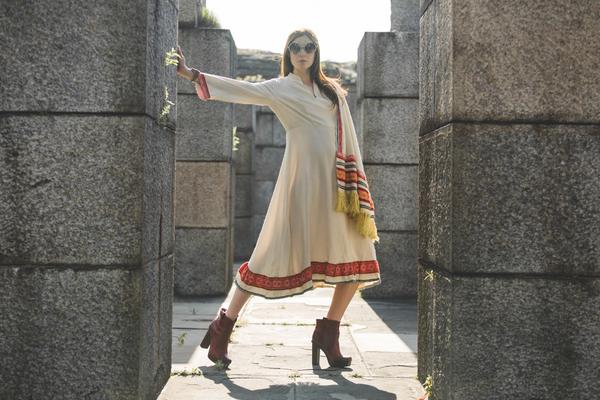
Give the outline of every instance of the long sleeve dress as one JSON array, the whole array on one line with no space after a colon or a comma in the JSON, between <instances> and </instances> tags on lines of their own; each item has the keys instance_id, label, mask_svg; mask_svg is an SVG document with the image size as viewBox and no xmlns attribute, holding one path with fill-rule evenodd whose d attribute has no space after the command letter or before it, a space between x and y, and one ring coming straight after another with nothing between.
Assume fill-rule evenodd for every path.
<instances>
[{"instance_id":1,"label":"long sleeve dress","mask_svg":"<svg viewBox=\"0 0 600 400\"><path fill-rule=\"evenodd\" d=\"M286 146L275 186L256 245L249 259L240 266L233 282L241 289L266 298L281 298L300 294L311 289L346 282L359 282L358 291L381 284L380 272L373 241L360 234L350 216L335 210L336 176L335 164L337 109L328 97L321 93L316 83L310 88L294 73L256 83L201 72L195 85L197 95L204 101L213 100L243 104L267 105L279 119L286 132ZM348 107L345 101L342 107Z\"/></svg>"}]
</instances>

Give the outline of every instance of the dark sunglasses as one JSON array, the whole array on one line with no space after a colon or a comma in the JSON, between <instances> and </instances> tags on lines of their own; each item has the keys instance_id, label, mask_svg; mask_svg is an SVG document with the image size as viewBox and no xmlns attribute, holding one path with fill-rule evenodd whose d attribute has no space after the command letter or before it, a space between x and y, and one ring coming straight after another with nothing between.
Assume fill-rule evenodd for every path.
<instances>
[{"instance_id":1,"label":"dark sunglasses","mask_svg":"<svg viewBox=\"0 0 600 400\"><path fill-rule=\"evenodd\" d=\"M314 42L309 42L304 46L305 52L310 54L311 53L315 51L317 47ZM289 50L295 54L298 54L302 48L300 45L294 42L295 43L292 43L288 46Z\"/></svg>"}]
</instances>

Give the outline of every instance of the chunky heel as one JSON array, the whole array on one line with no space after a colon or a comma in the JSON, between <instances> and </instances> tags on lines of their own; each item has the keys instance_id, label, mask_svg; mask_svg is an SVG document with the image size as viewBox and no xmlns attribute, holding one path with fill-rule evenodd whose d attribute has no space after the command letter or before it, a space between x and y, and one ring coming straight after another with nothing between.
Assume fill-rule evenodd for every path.
<instances>
[{"instance_id":1,"label":"chunky heel","mask_svg":"<svg viewBox=\"0 0 600 400\"><path fill-rule=\"evenodd\" d=\"M217 318L214 319L209 326L205 335L200 345L200 347L209 349L207 355L209 359L215 363L220 363L225 369L231 363L231 359L227 356L229 340L236 320L232 320L226 316L226 308L220 308Z\"/></svg>"},{"instance_id":2,"label":"chunky heel","mask_svg":"<svg viewBox=\"0 0 600 400\"><path fill-rule=\"evenodd\" d=\"M351 365L352 357L345 357L341 354L339 344L339 329L340 321L325 318L321 319L317 319L315 328L312 339L313 346L312 350L313 365L317 365L321 349L325 354L328 362L331 367L344 368Z\"/></svg>"},{"instance_id":3,"label":"chunky heel","mask_svg":"<svg viewBox=\"0 0 600 400\"><path fill-rule=\"evenodd\" d=\"M210 344L211 337L210 333L210 329L207 329L206 335L205 336L202 341L200 345L201 348L208 348Z\"/></svg>"},{"instance_id":4,"label":"chunky heel","mask_svg":"<svg viewBox=\"0 0 600 400\"><path fill-rule=\"evenodd\" d=\"M316 343L312 343L312 362L313 366L317 366L321 363L319 363L320 357L320 349Z\"/></svg>"}]
</instances>

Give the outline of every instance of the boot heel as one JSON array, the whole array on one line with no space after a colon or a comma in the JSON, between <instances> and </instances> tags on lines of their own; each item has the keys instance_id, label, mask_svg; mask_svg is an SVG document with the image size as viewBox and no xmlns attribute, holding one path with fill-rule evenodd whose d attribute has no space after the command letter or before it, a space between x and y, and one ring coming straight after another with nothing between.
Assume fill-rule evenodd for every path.
<instances>
[{"instance_id":1,"label":"boot heel","mask_svg":"<svg viewBox=\"0 0 600 400\"><path fill-rule=\"evenodd\" d=\"M210 334L210 328L208 328L205 336L202 341L200 345L201 348L208 348L210 344L211 335Z\"/></svg>"},{"instance_id":2,"label":"boot heel","mask_svg":"<svg viewBox=\"0 0 600 400\"><path fill-rule=\"evenodd\" d=\"M315 366L319 365L320 353L320 349L316 343L313 343L312 346L312 362L313 366Z\"/></svg>"}]
</instances>

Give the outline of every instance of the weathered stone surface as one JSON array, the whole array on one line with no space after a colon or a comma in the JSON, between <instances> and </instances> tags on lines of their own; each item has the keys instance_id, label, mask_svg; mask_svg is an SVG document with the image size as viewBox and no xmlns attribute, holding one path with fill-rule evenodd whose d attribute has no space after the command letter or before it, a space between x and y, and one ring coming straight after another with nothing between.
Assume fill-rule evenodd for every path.
<instances>
[{"instance_id":1,"label":"weathered stone surface","mask_svg":"<svg viewBox=\"0 0 600 400\"><path fill-rule=\"evenodd\" d=\"M233 38L229 29L212 28L208 29L180 28L179 31L178 42L186 58L186 64L203 72L229 77L235 77L235 73L237 65L236 48ZM191 94L195 94L195 87L193 83L184 81L180 79L184 84L178 85L178 94L186 93ZM225 103L220 101L212 100L212 102Z\"/></svg>"},{"instance_id":2,"label":"weathered stone surface","mask_svg":"<svg viewBox=\"0 0 600 400\"><path fill-rule=\"evenodd\" d=\"M253 193L252 210L254 214L266 214L269 205L274 191L275 182L271 181L262 181L256 180L254 182Z\"/></svg>"},{"instance_id":3,"label":"weathered stone surface","mask_svg":"<svg viewBox=\"0 0 600 400\"><path fill-rule=\"evenodd\" d=\"M137 265L173 252L173 203L171 194L173 189L174 135L170 130L160 127L146 117L81 116L5 116L0 119L0 149L6 156L0 158L0 180L4 187L0 195L0 264L39 263L44 264Z\"/></svg>"},{"instance_id":4,"label":"weathered stone surface","mask_svg":"<svg viewBox=\"0 0 600 400\"><path fill-rule=\"evenodd\" d=\"M4 383L0 387L0 398L39 398L81 399L92 393L99 398L113 398L156 397L170 376L171 320L172 255L157 261L153 261L138 269L108 268L94 268L78 265L73 268L46 266L41 268L30 265L0 267L0 314L4 317L0 328L0 346L3 360L0 371ZM137 383L141 379L144 383L140 393ZM89 364L93 359L93 369Z\"/></svg>"},{"instance_id":5,"label":"weathered stone surface","mask_svg":"<svg viewBox=\"0 0 600 400\"><path fill-rule=\"evenodd\" d=\"M358 128L361 126L360 123L360 112L357 112L358 108L357 105L358 101L357 96L356 83L351 84L342 86L348 91L346 99L348 103L349 108L358 136L359 132ZM360 138L359 140L359 145L361 145Z\"/></svg>"},{"instance_id":6,"label":"weathered stone surface","mask_svg":"<svg viewBox=\"0 0 600 400\"><path fill-rule=\"evenodd\" d=\"M174 286L174 252L159 260L160 278L159 293L152 299L159 299L159 315L158 328L160 331L157 356L158 362L168 367L165 368L167 375L163 382L169 379L172 361L172 342L173 308ZM164 383L158 388L160 391Z\"/></svg>"},{"instance_id":7,"label":"weathered stone surface","mask_svg":"<svg viewBox=\"0 0 600 400\"><path fill-rule=\"evenodd\" d=\"M452 264L452 214L453 208L452 195L453 191L452 182L452 160L453 156L452 141L452 130L450 125L439 129L433 134L420 138L419 146L418 207L419 216L418 221L418 256L440 267L451 268Z\"/></svg>"},{"instance_id":8,"label":"weathered stone surface","mask_svg":"<svg viewBox=\"0 0 600 400\"><path fill-rule=\"evenodd\" d=\"M255 137L255 145L261 145L266 146L273 145L273 123L274 115L271 113L257 113L256 115L254 127Z\"/></svg>"},{"instance_id":9,"label":"weathered stone surface","mask_svg":"<svg viewBox=\"0 0 600 400\"><path fill-rule=\"evenodd\" d=\"M391 30L402 31L418 32L419 30L420 5L418 0L391 0Z\"/></svg>"},{"instance_id":10,"label":"weathered stone surface","mask_svg":"<svg viewBox=\"0 0 600 400\"><path fill-rule=\"evenodd\" d=\"M164 384L170 377L171 365L171 349L173 278L173 253L168 256L151 262L143 266L141 272L142 283L141 287L140 315L141 313L140 352L139 362L140 368L140 378L148 383L141 388L144 398L154 398L161 391ZM160 376L160 381L157 381L157 376Z\"/></svg>"},{"instance_id":11,"label":"weathered stone surface","mask_svg":"<svg viewBox=\"0 0 600 400\"><path fill-rule=\"evenodd\" d=\"M366 32L360 43L358 51L358 59L357 98L372 97L411 97L415 98L419 96L419 34L415 32L393 32Z\"/></svg>"},{"instance_id":12,"label":"weathered stone surface","mask_svg":"<svg viewBox=\"0 0 600 400\"><path fill-rule=\"evenodd\" d=\"M206 0L176 0L179 6L179 10L178 19L179 27L193 27L199 24L201 17L203 8L206 7Z\"/></svg>"},{"instance_id":13,"label":"weathered stone surface","mask_svg":"<svg viewBox=\"0 0 600 400\"><path fill-rule=\"evenodd\" d=\"M600 112L600 80L598 76L598 56L600 49L600 26L597 22L600 14L600 2L586 2L577 6L560 0L545 1L535 8L526 2L512 1L489 4L474 0L437 0L432 2L421 18L421 54L427 53L421 64L420 80L421 90L421 130L423 134L453 121L512 121L554 123L598 123Z\"/></svg>"},{"instance_id":14,"label":"weathered stone surface","mask_svg":"<svg viewBox=\"0 0 600 400\"><path fill-rule=\"evenodd\" d=\"M269 180L276 181L280 171L285 149L282 147L268 147L256 146L253 160L255 175L255 179L260 180Z\"/></svg>"},{"instance_id":15,"label":"weathered stone surface","mask_svg":"<svg viewBox=\"0 0 600 400\"><path fill-rule=\"evenodd\" d=\"M236 178L235 197L235 217L248 217L252 215L252 205L253 201L252 196L252 175L237 174L235 180Z\"/></svg>"},{"instance_id":16,"label":"weathered stone surface","mask_svg":"<svg viewBox=\"0 0 600 400\"><path fill-rule=\"evenodd\" d=\"M237 150L233 150L233 162L236 174L250 174L253 172L252 167L252 158L254 143L254 133L250 131L241 131L237 129L236 134L239 140L237 144Z\"/></svg>"},{"instance_id":17,"label":"weathered stone surface","mask_svg":"<svg viewBox=\"0 0 600 400\"><path fill-rule=\"evenodd\" d=\"M84 112L120 112L145 114L157 119L164 104L164 89L166 85L171 101L175 101L175 67L164 65L164 56L175 44L177 36L177 8L171 1L137 3L112 0L99 4L86 2L78 3L62 0L52 1L52 7L24 7L18 2L5 3L0 19L0 39L5 49L0 54L0 63L3 69L0 79L0 111ZM175 127L176 106L172 106L166 122L171 128ZM45 29L42 35L39 30L42 25ZM128 62L120 62L125 56Z\"/></svg>"},{"instance_id":18,"label":"weathered stone surface","mask_svg":"<svg viewBox=\"0 0 600 400\"><path fill-rule=\"evenodd\" d=\"M232 159L233 133L233 109L231 104L218 101L204 101L194 94L178 94L179 105L178 114L178 125L176 143L176 157L178 161L184 160L197 161L226 161Z\"/></svg>"},{"instance_id":19,"label":"weathered stone surface","mask_svg":"<svg viewBox=\"0 0 600 400\"><path fill-rule=\"evenodd\" d=\"M376 246L377 258L380 264L381 278L381 284L362 292L363 298L381 298L385 297L406 298L416 298L417 294L416 270L417 252L417 237L416 232L379 232L380 242Z\"/></svg>"},{"instance_id":20,"label":"weathered stone surface","mask_svg":"<svg viewBox=\"0 0 600 400\"><path fill-rule=\"evenodd\" d=\"M453 388L451 384L453 376L449 371L453 361L451 355L454 311L452 303L453 296L452 285L452 279L446 275L441 275L436 271L424 266L419 262L417 266L418 292L418 375L420 382L424 383L429 375L432 378L435 398L452 398ZM474 298L472 293L467 296L475 303L481 303L480 298ZM481 348L482 352L489 352L489 348ZM476 335L476 331L469 334Z\"/></svg>"},{"instance_id":21,"label":"weathered stone surface","mask_svg":"<svg viewBox=\"0 0 600 400\"><path fill-rule=\"evenodd\" d=\"M152 121L146 117L145 122L144 149L144 175L143 220L142 237L143 251L142 264L149 260L156 260L174 252L174 197L175 173L174 169L175 163L175 136L171 130L161 128Z\"/></svg>"},{"instance_id":22,"label":"weathered stone surface","mask_svg":"<svg viewBox=\"0 0 600 400\"><path fill-rule=\"evenodd\" d=\"M266 214L254 214L252 217L252 245L253 249L256 244L260 230L261 230L264 223L265 215Z\"/></svg>"},{"instance_id":23,"label":"weathered stone surface","mask_svg":"<svg viewBox=\"0 0 600 400\"><path fill-rule=\"evenodd\" d=\"M377 165L369 164L364 166L369 186L374 204L376 223L379 230L416 230L417 226L417 166Z\"/></svg>"},{"instance_id":24,"label":"weathered stone surface","mask_svg":"<svg viewBox=\"0 0 600 400\"><path fill-rule=\"evenodd\" d=\"M234 104L234 122L238 130L248 131L252 131L253 109L254 105L240 104Z\"/></svg>"},{"instance_id":25,"label":"weathered stone surface","mask_svg":"<svg viewBox=\"0 0 600 400\"><path fill-rule=\"evenodd\" d=\"M273 120L273 144L276 146L285 146L286 144L286 133L285 129L279 119L274 115Z\"/></svg>"},{"instance_id":26,"label":"weathered stone surface","mask_svg":"<svg viewBox=\"0 0 600 400\"><path fill-rule=\"evenodd\" d=\"M364 98L360 105L362 141L363 145L363 163L397 163L401 164L418 163L418 99L384 98Z\"/></svg>"},{"instance_id":27,"label":"weathered stone surface","mask_svg":"<svg viewBox=\"0 0 600 400\"><path fill-rule=\"evenodd\" d=\"M541 274L600 276L600 247L595 239L600 237L600 156L600 127L591 125L531 125L453 124L421 139L420 190L419 257L451 271L465 272L540 273Z\"/></svg>"},{"instance_id":28,"label":"weathered stone surface","mask_svg":"<svg viewBox=\"0 0 600 400\"><path fill-rule=\"evenodd\" d=\"M202 398L209 395L210 400L251 399L287 399L292 398L294 391L292 379L288 377L256 376L249 377L245 376L231 376L217 370L214 366L210 367L203 366L198 369L202 376L178 376L172 377L173 383L165 389L159 398L164 400L190 398Z\"/></svg>"},{"instance_id":29,"label":"weathered stone surface","mask_svg":"<svg viewBox=\"0 0 600 400\"><path fill-rule=\"evenodd\" d=\"M453 104L453 98L450 85L452 69L451 45L452 41L452 27L450 18L439 18L437 13L450 13L450 0L436 0L428 6L427 11L423 13L420 19L420 31L419 54L420 58L419 71L419 119L420 133L424 134L440 126L436 121L450 121ZM421 8L425 6L421 0Z\"/></svg>"},{"instance_id":30,"label":"weathered stone surface","mask_svg":"<svg viewBox=\"0 0 600 400\"><path fill-rule=\"evenodd\" d=\"M202 229L192 228L176 228L176 243L175 256L176 262L174 284L175 292L179 295L193 296L223 294L227 292L231 284L231 274L228 265L229 255L229 229L225 228Z\"/></svg>"},{"instance_id":31,"label":"weathered stone surface","mask_svg":"<svg viewBox=\"0 0 600 400\"><path fill-rule=\"evenodd\" d=\"M234 260L248 260L253 249L252 242L252 217L236 217L234 221Z\"/></svg>"},{"instance_id":32,"label":"weathered stone surface","mask_svg":"<svg viewBox=\"0 0 600 400\"><path fill-rule=\"evenodd\" d=\"M231 213L232 189L232 165L228 163L202 162L186 162L178 161L176 167L176 188L175 192L176 214L176 227L227 227L232 217Z\"/></svg>"},{"instance_id":33,"label":"weathered stone surface","mask_svg":"<svg viewBox=\"0 0 600 400\"><path fill-rule=\"evenodd\" d=\"M600 347L592 338L597 337L600 320L600 279L531 279L515 276L499 279L494 277L442 276L435 271L432 280L426 280L422 285L434 308L430 310L433 325L423 332L432 332L432 336L423 339L425 346L419 346L419 364L426 361L431 369L427 373L433 373L435 398L479 398L502 399L514 397L559 399L564 398L592 397L600 388L600 382L589 378L591 370L597 369ZM531 385L515 385L514 382L536 382ZM445 377L440 373L452 371L451 376ZM436 387L447 391L438 394Z\"/></svg>"},{"instance_id":34,"label":"weathered stone surface","mask_svg":"<svg viewBox=\"0 0 600 400\"><path fill-rule=\"evenodd\" d=\"M185 344L180 346L175 335L173 343L175 357L173 371L189 371L196 366L203 377L186 377L185 382L174 376L160 395L160 399L192 397L198 393L211 398L230 398L234 396L251 399L256 395L267 398L303 398L416 399L424 393L414 376L416 369L416 306L412 300L381 301L365 300L358 294L352 299L340 326L340 346L343 354L353 357L352 366L343 369L329 368L325 356L321 351L320 368L311 366L311 337L316 319L326 315L333 292L332 288L315 289L298 296L270 300L253 295L242 310L232 333L229 354L233 360L227 371L218 370L206 356L206 350L197 347L217 309L231 300L233 287L225 300L219 297L217 302L211 298L204 302L176 302L174 306L175 320L178 326L174 331L178 335L187 333ZM270 386L255 387L255 377L269 378ZM280 386L272 385L283 380Z\"/></svg>"}]
</instances>

